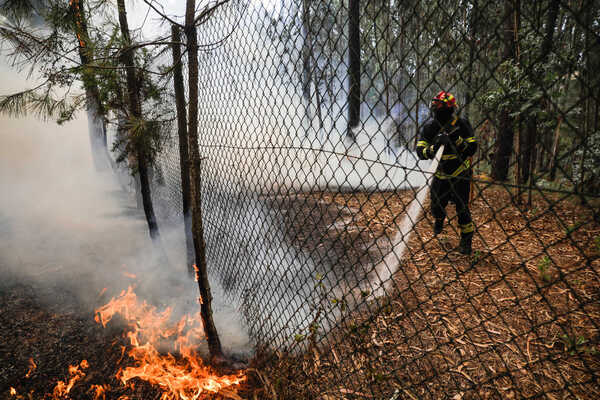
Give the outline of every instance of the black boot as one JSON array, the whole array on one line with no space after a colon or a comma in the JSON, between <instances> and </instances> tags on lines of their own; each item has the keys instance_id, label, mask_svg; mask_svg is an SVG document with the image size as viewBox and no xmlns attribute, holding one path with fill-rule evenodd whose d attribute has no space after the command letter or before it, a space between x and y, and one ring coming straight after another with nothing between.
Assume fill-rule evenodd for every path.
<instances>
[{"instance_id":1,"label":"black boot","mask_svg":"<svg viewBox=\"0 0 600 400\"><path fill-rule=\"evenodd\" d=\"M473 234L472 232L464 234L461 234L461 238L459 246L457 250L461 253L467 255L471 254L472 250L472 240Z\"/></svg>"},{"instance_id":2,"label":"black boot","mask_svg":"<svg viewBox=\"0 0 600 400\"><path fill-rule=\"evenodd\" d=\"M436 219L434 225L434 231L433 229L434 235L437 235L441 233L443 229L444 223L444 219Z\"/></svg>"}]
</instances>

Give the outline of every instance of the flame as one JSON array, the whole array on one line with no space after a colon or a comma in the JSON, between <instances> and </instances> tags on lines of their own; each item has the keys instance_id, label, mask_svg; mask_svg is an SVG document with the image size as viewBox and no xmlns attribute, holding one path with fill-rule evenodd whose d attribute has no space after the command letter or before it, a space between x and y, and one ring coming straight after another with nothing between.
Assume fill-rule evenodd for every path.
<instances>
[{"instance_id":1,"label":"flame","mask_svg":"<svg viewBox=\"0 0 600 400\"><path fill-rule=\"evenodd\" d=\"M106 390L111 387L108 385L99 385L95 384L90 386L89 392L93 392L94 394L93 400L101 400L99 399L105 400L106 398Z\"/></svg>"},{"instance_id":2,"label":"flame","mask_svg":"<svg viewBox=\"0 0 600 400\"><path fill-rule=\"evenodd\" d=\"M138 277L135 274L127 272L123 272L123 275L131 279L135 279Z\"/></svg>"},{"instance_id":3,"label":"flame","mask_svg":"<svg viewBox=\"0 0 600 400\"><path fill-rule=\"evenodd\" d=\"M127 291L122 291L117 299L112 298L110 302L95 311L95 321L102 324L105 328L107 323L111 320L114 315L118 313L123 315L126 320L130 320L129 308L134 307L137 301L137 298L133 290L132 286L129 286Z\"/></svg>"},{"instance_id":4,"label":"flame","mask_svg":"<svg viewBox=\"0 0 600 400\"><path fill-rule=\"evenodd\" d=\"M10 393L12 396L16 396L17 393L15 388L11 387L10 388Z\"/></svg>"},{"instance_id":5,"label":"flame","mask_svg":"<svg viewBox=\"0 0 600 400\"><path fill-rule=\"evenodd\" d=\"M199 268L195 265L197 264L193 264L193 269L194 267L195 273L194 278L197 283L198 281Z\"/></svg>"},{"instance_id":6,"label":"flame","mask_svg":"<svg viewBox=\"0 0 600 400\"><path fill-rule=\"evenodd\" d=\"M34 370L38 367L32 357L31 359L30 357L29 362L29 369L26 375L25 374L25 378L29 378Z\"/></svg>"},{"instance_id":7,"label":"flame","mask_svg":"<svg viewBox=\"0 0 600 400\"><path fill-rule=\"evenodd\" d=\"M71 390L77 381L84 377L86 374L81 370L89 368L89 363L84 358L79 365L69 365L69 372L70 378L68 382L58 381L58 382L53 391L53 398L61 398L66 396Z\"/></svg>"},{"instance_id":8,"label":"flame","mask_svg":"<svg viewBox=\"0 0 600 400\"><path fill-rule=\"evenodd\" d=\"M194 349L205 339L200 314L185 315L174 324L171 307L161 311L144 301L140 302L130 285L127 290L96 311L95 320L104 326L118 313L128 324L130 329L126 336L130 344L130 349L127 354L135 361L135 365L119 370L116 376L124 385L134 384L133 378L139 378L159 387L164 391L161 400L194 400L199 399L209 393L217 393L223 389L238 385L247 378L242 374L219 376L208 366L204 365L202 360ZM157 349L171 348L171 352L164 354Z\"/></svg>"}]
</instances>

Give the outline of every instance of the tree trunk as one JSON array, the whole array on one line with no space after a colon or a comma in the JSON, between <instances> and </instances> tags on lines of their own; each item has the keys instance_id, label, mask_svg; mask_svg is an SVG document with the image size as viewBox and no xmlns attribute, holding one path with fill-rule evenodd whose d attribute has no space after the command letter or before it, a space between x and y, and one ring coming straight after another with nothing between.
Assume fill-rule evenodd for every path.
<instances>
[{"instance_id":1,"label":"tree trunk","mask_svg":"<svg viewBox=\"0 0 600 400\"><path fill-rule=\"evenodd\" d=\"M360 103L361 99L360 86L361 63L360 28L360 0L349 0L349 26L348 31L349 66L348 70L349 80L348 105L348 129L347 133L350 138L354 140L354 135L351 129L358 126L360 122Z\"/></svg>"},{"instance_id":2,"label":"tree trunk","mask_svg":"<svg viewBox=\"0 0 600 400\"><path fill-rule=\"evenodd\" d=\"M499 119L496 142L496 150L492 168L492 177L496 180L504 181L507 179L509 170L509 162L513 151L514 131L514 119L510 115L510 110L506 109L500 112ZM511 60L516 63L517 57L517 51L515 38L518 24L517 19L518 12L515 3L518 7L518 0L505 0L505 30L504 41L505 45L503 55L503 60Z\"/></svg>"},{"instance_id":3,"label":"tree trunk","mask_svg":"<svg viewBox=\"0 0 600 400\"><path fill-rule=\"evenodd\" d=\"M526 125L526 131L524 135L520 135L523 137L523 145L521 148L522 158L521 167L522 171L520 184L528 184L528 205L531 206L532 202L532 187L534 183L534 166L536 162L535 140L537 136L537 118L531 118Z\"/></svg>"},{"instance_id":4,"label":"tree trunk","mask_svg":"<svg viewBox=\"0 0 600 400\"><path fill-rule=\"evenodd\" d=\"M315 90L315 97L316 101L317 115L319 122L319 128L321 128L322 129L324 125L323 121L322 108L322 100L320 91L319 86L319 82L323 81L321 80L323 79L318 79L316 75L317 70L315 67L315 76L314 80Z\"/></svg>"},{"instance_id":5,"label":"tree trunk","mask_svg":"<svg viewBox=\"0 0 600 400\"><path fill-rule=\"evenodd\" d=\"M391 78L390 74L389 61L390 57L389 54L391 51L391 11L390 0L385 0L384 2L385 6L384 10L385 16L386 21L384 31L384 55L382 75L383 77L385 100L385 115L390 116L391 112L390 105L390 94Z\"/></svg>"},{"instance_id":6,"label":"tree trunk","mask_svg":"<svg viewBox=\"0 0 600 400\"><path fill-rule=\"evenodd\" d=\"M398 64L396 67L395 81L397 98L391 107L393 112L394 106L398 105L400 114L396 117L399 121L408 120L404 114L407 109L406 105L407 101L407 91L405 87L405 82L406 70L405 63L408 62L404 59L405 49L405 35L406 30L404 16L401 9L396 8L394 12L399 13L398 18L398 37L394 39L395 46L391 47L397 56ZM405 133L401 138L399 129L396 129L395 137L394 141L396 145L405 145L408 149L411 144L411 138L408 133ZM418 132L416 132L415 137L418 137ZM411 132L411 131L404 130L403 132Z\"/></svg>"},{"instance_id":7,"label":"tree trunk","mask_svg":"<svg viewBox=\"0 0 600 400\"><path fill-rule=\"evenodd\" d=\"M524 132L520 132L519 137L520 146L519 144L520 168L520 176L518 184L524 185L528 183L533 173L533 167L535 164L536 155L535 140L537 136L537 118L531 116L525 123L525 127Z\"/></svg>"},{"instance_id":8,"label":"tree trunk","mask_svg":"<svg viewBox=\"0 0 600 400\"><path fill-rule=\"evenodd\" d=\"M471 105L473 98L473 64L475 61L475 53L477 33L477 25L479 18L479 9L477 0L474 0L469 21L469 42L470 46L469 51L469 63L467 79L467 88L465 92L465 114L466 118L471 118Z\"/></svg>"},{"instance_id":9,"label":"tree trunk","mask_svg":"<svg viewBox=\"0 0 600 400\"><path fill-rule=\"evenodd\" d=\"M413 146L413 150L415 150L419 139L419 135L421 127L420 115L421 101L422 95L421 91L422 77L422 70L424 69L425 59L422 55L420 44L421 44L420 35L417 34L414 38L415 48L415 70L414 74L415 80L415 108L416 112L415 119L415 133ZM418 28L418 23L416 20L423 18L424 13L419 2L414 3L417 10L415 13L419 17L413 20L413 24L411 27L414 33Z\"/></svg>"},{"instance_id":10,"label":"tree trunk","mask_svg":"<svg viewBox=\"0 0 600 400\"><path fill-rule=\"evenodd\" d=\"M189 141L187 129L187 122L185 98L185 93L182 69L181 38L179 29L176 25L172 25L172 47L174 67L174 87L177 117L177 122L179 145L180 167L182 195L182 202L186 248L186 260L188 271L191 277L195 276L194 263L194 247L192 231L192 222L190 208L192 199L191 194L189 151Z\"/></svg>"},{"instance_id":11,"label":"tree trunk","mask_svg":"<svg viewBox=\"0 0 600 400\"><path fill-rule=\"evenodd\" d=\"M550 0L546 24L546 30L543 44L541 50L541 64L544 64L546 62L552 48L553 40L553 35L556 28L556 23L560 4L560 0Z\"/></svg>"},{"instance_id":12,"label":"tree trunk","mask_svg":"<svg viewBox=\"0 0 600 400\"><path fill-rule=\"evenodd\" d=\"M312 50L311 46L312 40L311 41L310 10L310 0L303 0L302 19L302 33L303 37L302 56L303 63L302 72L302 91L305 104L305 114L310 122L312 120L311 103L311 82L312 78L311 69L311 54Z\"/></svg>"},{"instance_id":13,"label":"tree trunk","mask_svg":"<svg viewBox=\"0 0 600 400\"><path fill-rule=\"evenodd\" d=\"M131 47L131 42L124 0L117 0L120 27L124 42L126 47L123 49L122 62L126 69L126 75L127 89L130 117L130 122L139 129L145 129L141 120L141 102L139 96L140 91L139 82L136 76L133 50ZM159 230L152 203L149 174L149 160L147 148L145 132L135 133L133 138L136 158L143 206L149 230L150 236L155 243L159 238Z\"/></svg>"},{"instance_id":14,"label":"tree trunk","mask_svg":"<svg viewBox=\"0 0 600 400\"><path fill-rule=\"evenodd\" d=\"M560 0L550 0L546 22L546 28L543 42L541 48L539 65L545 66L552 50L553 38L556 27L557 20L560 2ZM551 140L552 132L549 128L542 131L542 137L538 142L540 149L538 160L539 158L540 170L543 166L544 152L549 153L547 150L550 146L549 141ZM540 105L540 108L545 108L549 115L552 111L550 102L545 102ZM540 82L538 86L543 87L544 82ZM536 171L532 166L532 174ZM538 135L535 132L531 134Z\"/></svg>"},{"instance_id":15,"label":"tree trunk","mask_svg":"<svg viewBox=\"0 0 600 400\"><path fill-rule=\"evenodd\" d=\"M85 89L86 103L88 115L88 128L93 162L97 171L105 170L110 164L110 157L107 143L105 111L100 99L98 86L95 82L95 74L87 67L90 63L92 56L91 51L84 6L84 0L73 0L69 3L74 20L74 28L76 37L78 41L78 51L82 67L83 84Z\"/></svg>"},{"instance_id":16,"label":"tree trunk","mask_svg":"<svg viewBox=\"0 0 600 400\"><path fill-rule=\"evenodd\" d=\"M597 174L597 169L592 162L598 155L594 145L593 135L598 135L599 128L598 111L600 107L597 90L600 86L600 79L598 75L600 68L600 40L598 39L597 32L590 28L597 22L598 8L599 6L597 1L589 0L585 2L586 18L585 42L584 47L585 69L584 78L582 82L584 86L582 93L584 97L584 109L583 118L585 119L582 142L583 149L580 167L580 193L593 192L596 187L600 186L600 178Z\"/></svg>"},{"instance_id":17,"label":"tree trunk","mask_svg":"<svg viewBox=\"0 0 600 400\"><path fill-rule=\"evenodd\" d=\"M212 305L212 297L208 277L206 257L206 246L203 235L202 207L201 196L201 177L200 172L201 160L199 151L198 132L198 49L196 28L194 24L196 0L187 0L186 6L185 31L187 38L188 62L188 88L189 98L188 111L189 115L188 122L188 131L190 147L191 165L192 218L192 228L196 261L196 277L199 285L201 315L207 339L209 349L213 362L219 363L225 360L217 330L213 320Z\"/></svg>"},{"instance_id":18,"label":"tree trunk","mask_svg":"<svg viewBox=\"0 0 600 400\"><path fill-rule=\"evenodd\" d=\"M554 135L550 163L550 181L554 181L556 177L557 161L557 153L560 136L560 129L562 121L562 117L559 115L556 129Z\"/></svg>"},{"instance_id":19,"label":"tree trunk","mask_svg":"<svg viewBox=\"0 0 600 400\"><path fill-rule=\"evenodd\" d=\"M399 9L396 11L400 13L399 18L399 36L396 40L397 45L396 52L398 60L397 80L397 84L398 96L397 103L401 104L405 109L406 99L402 96L406 96L405 89L405 79L406 69L405 64L408 62L405 59L406 50L405 49L405 42L406 32L405 19L401 9Z\"/></svg>"}]
</instances>

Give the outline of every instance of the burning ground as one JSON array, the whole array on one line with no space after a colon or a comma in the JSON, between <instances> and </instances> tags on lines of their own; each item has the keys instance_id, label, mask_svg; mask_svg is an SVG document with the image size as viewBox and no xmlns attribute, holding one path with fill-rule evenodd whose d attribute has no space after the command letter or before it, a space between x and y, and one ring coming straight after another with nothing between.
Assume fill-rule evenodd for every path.
<instances>
[{"instance_id":1,"label":"burning ground","mask_svg":"<svg viewBox=\"0 0 600 400\"><path fill-rule=\"evenodd\" d=\"M6 276L0 291L0 303L2 307L0 335L2 339L0 354L2 361L0 383L1 398L28 399L86 399L184 399L223 398L238 399L239 384L246 380L242 373L224 375L205 366L195 349L200 347L203 336L198 316L186 316L173 325L169 324L170 318L168 310L160 312L153 306L139 301L131 287L97 310L95 323L86 310L78 305L78 299L65 288L59 291L29 284L23 284ZM49 295L61 295L51 309L46 306ZM106 299L106 293L98 294L98 300ZM170 346L172 355L166 350Z\"/></svg>"},{"instance_id":2,"label":"burning ground","mask_svg":"<svg viewBox=\"0 0 600 400\"><path fill-rule=\"evenodd\" d=\"M132 198L117 185L111 173L99 174L93 170L89 154L81 151L89 145L79 120L73 126L60 129L42 123L20 124L13 130L9 127L0 137L0 186L4 194L0 197L0 399L130 399L217 398L238 398L236 393L246 383L242 373L223 371L219 374L201 364L204 341L194 314L198 311L196 283L188 278L185 266L175 255L182 254L167 230L162 231L165 245L171 250L168 266L161 262L149 240L145 221ZM234 322L229 320L216 321L221 327L225 348L247 348ZM219 316L228 314L221 309Z\"/></svg>"}]
</instances>

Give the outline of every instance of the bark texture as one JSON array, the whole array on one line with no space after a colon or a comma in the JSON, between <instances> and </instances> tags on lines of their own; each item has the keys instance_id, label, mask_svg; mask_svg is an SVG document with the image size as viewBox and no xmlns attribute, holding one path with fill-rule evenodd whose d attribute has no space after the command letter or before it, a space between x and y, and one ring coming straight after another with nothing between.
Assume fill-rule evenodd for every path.
<instances>
[{"instance_id":1,"label":"bark texture","mask_svg":"<svg viewBox=\"0 0 600 400\"><path fill-rule=\"evenodd\" d=\"M92 69L87 67L93 57L91 50L84 5L84 0L71 0L69 4L73 18L75 34L78 42L78 53L83 69L82 76L86 99L86 104L88 111L88 130L90 139L91 151L94 164L96 170L105 170L111 164L109 163L110 157L107 143L106 124L106 112L100 100L99 90L95 80L95 76Z\"/></svg>"},{"instance_id":2,"label":"bark texture","mask_svg":"<svg viewBox=\"0 0 600 400\"><path fill-rule=\"evenodd\" d=\"M141 125L140 129L144 130L141 115L142 112L141 107L139 82L136 77L134 59L134 51L131 47L131 40L128 25L126 9L124 0L117 0L120 28L126 47L123 51L122 62L126 69L127 95L130 115L129 116L130 123L137 125ZM150 236L153 240L158 240L160 234L152 202L151 195L149 172L149 162L148 151L144 132L139 131L130 133L133 137L134 145L137 161L137 166L140 182L140 187L143 206L149 230Z\"/></svg>"},{"instance_id":3,"label":"bark texture","mask_svg":"<svg viewBox=\"0 0 600 400\"><path fill-rule=\"evenodd\" d=\"M513 151L514 131L514 118L510 116L510 111L505 109L500 112L499 120L497 129L496 146L497 146L492 167L492 177L496 180L505 181L508 176L510 159ZM504 39L505 45L502 58L506 61L516 61L517 57L517 52L515 36L517 31L518 1L512 0L505 0L504 16L505 20Z\"/></svg>"},{"instance_id":4,"label":"bark texture","mask_svg":"<svg viewBox=\"0 0 600 400\"><path fill-rule=\"evenodd\" d=\"M360 54L361 50L360 41L360 0L349 0L349 41L348 45L349 51L349 67L348 71L349 79L349 86L348 103L349 107L348 114L348 136L353 137L352 129L359 125L360 119L360 106L361 96L360 89L361 59Z\"/></svg>"},{"instance_id":5,"label":"bark texture","mask_svg":"<svg viewBox=\"0 0 600 400\"><path fill-rule=\"evenodd\" d=\"M189 80L188 87L189 98L188 109L189 116L188 121L188 131L190 147L191 169L192 217L192 227L196 264L196 274L200 295L200 302L201 314L209 349L213 362L221 362L224 358L220 339L213 319L212 304L212 297L208 277L206 257L206 245L204 240L203 231L201 190L201 176L200 172L201 162L198 140L198 51L197 34L195 24L195 0L187 0L186 8L185 31L187 39L188 61L188 76Z\"/></svg>"},{"instance_id":6,"label":"bark texture","mask_svg":"<svg viewBox=\"0 0 600 400\"><path fill-rule=\"evenodd\" d=\"M174 86L177 116L177 122L179 146L183 214L184 220L184 227L186 243L186 262L190 276L194 276L195 272L193 267L194 263L194 247L192 231L191 206L191 193L189 151L189 140L188 136L185 94L182 69L181 36L179 29L176 25L172 25L172 46L174 65Z\"/></svg>"}]
</instances>

